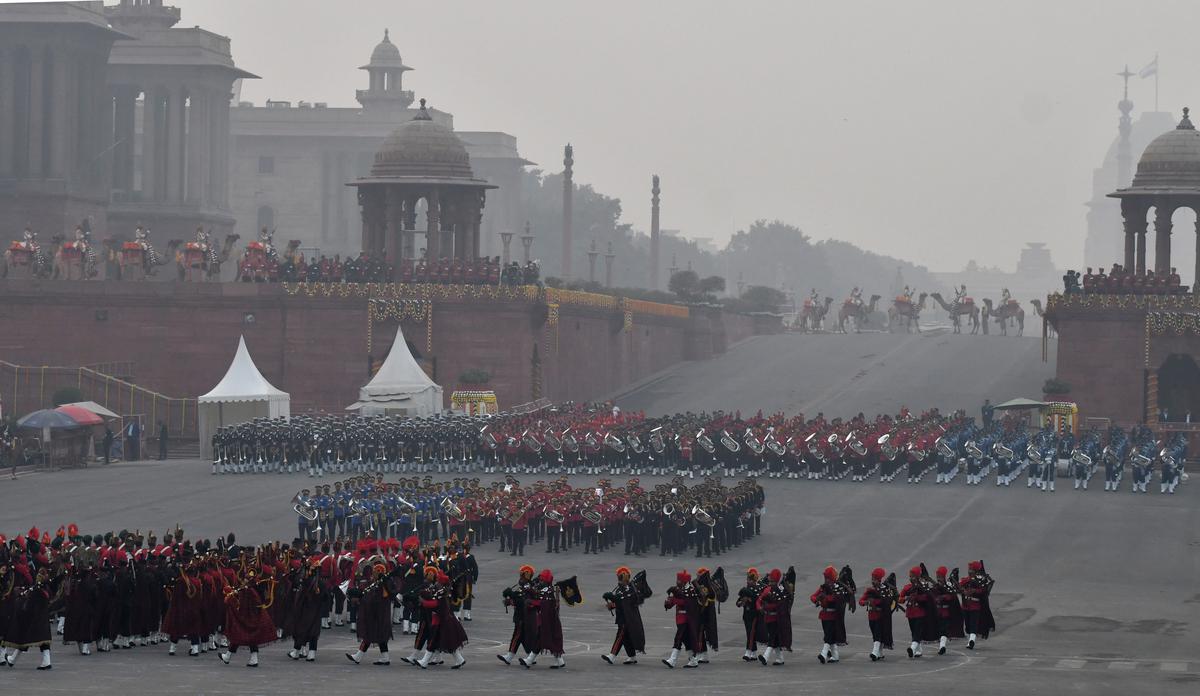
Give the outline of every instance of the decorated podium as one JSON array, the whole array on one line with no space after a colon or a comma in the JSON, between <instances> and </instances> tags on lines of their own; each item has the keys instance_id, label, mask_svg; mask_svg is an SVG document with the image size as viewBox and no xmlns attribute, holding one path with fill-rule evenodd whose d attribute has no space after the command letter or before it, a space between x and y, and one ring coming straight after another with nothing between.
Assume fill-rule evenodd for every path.
<instances>
[{"instance_id":1,"label":"decorated podium","mask_svg":"<svg viewBox=\"0 0 1200 696\"><path fill-rule=\"evenodd\" d=\"M473 416L486 414L490 415L498 413L498 402L494 391L488 390L467 389L467 390L454 390L451 395L451 407L453 411Z\"/></svg>"}]
</instances>

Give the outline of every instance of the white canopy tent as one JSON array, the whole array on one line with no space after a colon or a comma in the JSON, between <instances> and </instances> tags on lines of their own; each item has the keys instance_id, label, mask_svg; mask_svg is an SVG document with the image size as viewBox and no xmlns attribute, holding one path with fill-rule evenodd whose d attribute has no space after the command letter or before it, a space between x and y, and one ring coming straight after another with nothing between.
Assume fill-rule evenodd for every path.
<instances>
[{"instance_id":1,"label":"white canopy tent","mask_svg":"<svg viewBox=\"0 0 1200 696\"><path fill-rule=\"evenodd\" d=\"M207 458L212 455L211 440L218 427L246 422L258 417L290 417L290 395L272 386L258 370L247 349L244 338L240 336L237 351L229 368L219 383L208 393L198 398L198 426L202 456Z\"/></svg>"},{"instance_id":2,"label":"white canopy tent","mask_svg":"<svg viewBox=\"0 0 1200 696\"><path fill-rule=\"evenodd\" d=\"M395 340L385 361L371 381L360 389L359 401L349 406L346 410L358 410L364 415L393 415L426 416L443 411L443 388L432 381L416 361L409 350L400 326L398 325Z\"/></svg>"}]
</instances>

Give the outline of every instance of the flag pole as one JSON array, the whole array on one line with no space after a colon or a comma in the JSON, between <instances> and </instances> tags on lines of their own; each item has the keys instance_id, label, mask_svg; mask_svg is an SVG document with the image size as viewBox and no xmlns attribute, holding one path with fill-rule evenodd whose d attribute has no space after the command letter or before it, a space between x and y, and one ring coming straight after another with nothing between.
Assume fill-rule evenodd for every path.
<instances>
[{"instance_id":1,"label":"flag pole","mask_svg":"<svg viewBox=\"0 0 1200 696\"><path fill-rule=\"evenodd\" d=\"M1159 88L1160 68L1158 62L1158 54L1156 51L1155 62L1155 111L1159 111Z\"/></svg>"}]
</instances>

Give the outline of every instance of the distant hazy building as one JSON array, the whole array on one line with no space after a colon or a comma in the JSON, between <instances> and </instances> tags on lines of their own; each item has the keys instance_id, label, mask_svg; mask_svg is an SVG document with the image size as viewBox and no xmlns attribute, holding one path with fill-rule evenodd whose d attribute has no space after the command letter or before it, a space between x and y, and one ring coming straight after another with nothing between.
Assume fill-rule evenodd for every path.
<instances>
[{"instance_id":1,"label":"distant hazy building","mask_svg":"<svg viewBox=\"0 0 1200 696\"><path fill-rule=\"evenodd\" d=\"M373 50L368 64L359 68L367 72L367 89L356 90L357 107L337 107L322 103L270 101L260 107L244 101L232 108L232 207L239 231L245 236L264 226L277 230L277 241L300 239L302 247L330 255L356 253L363 245L363 224L355 189L345 184L369 175L375 154L392 131L415 118L414 92L402 89L403 75L412 69L402 62L400 53L385 31L383 39ZM500 255L500 231L518 232L525 222L521 210L521 172L529 162L519 156L516 138L503 132L455 132L467 148L474 175L499 188L489 191L480 229L480 253ZM453 129L452 115L429 107L429 114L436 123Z\"/></svg>"},{"instance_id":2,"label":"distant hazy building","mask_svg":"<svg viewBox=\"0 0 1200 696\"><path fill-rule=\"evenodd\" d=\"M983 299L988 298L998 301L1004 289L1008 289L1014 299L1024 302L1034 299L1041 299L1044 303L1047 293L1062 289L1062 280L1065 270L1057 268L1045 244L1030 242L1022 249L1015 271L1008 271L997 268L981 267L972 260L962 271L950 272L934 272L933 276L944 285L957 288L964 283L967 287L967 294L981 304Z\"/></svg>"},{"instance_id":3,"label":"distant hazy building","mask_svg":"<svg viewBox=\"0 0 1200 696\"><path fill-rule=\"evenodd\" d=\"M1093 170L1091 199L1085 203L1087 207L1084 252L1085 267L1109 267L1115 262L1121 262L1123 258L1123 224L1118 200L1106 196L1113 191L1131 185L1134 172L1134 153L1141 153L1155 137L1174 128L1178 119L1168 112L1142 112L1134 122L1131 115L1134 106L1126 94L1117 106L1121 115L1118 122L1118 135L1109 146L1099 167Z\"/></svg>"}]
</instances>

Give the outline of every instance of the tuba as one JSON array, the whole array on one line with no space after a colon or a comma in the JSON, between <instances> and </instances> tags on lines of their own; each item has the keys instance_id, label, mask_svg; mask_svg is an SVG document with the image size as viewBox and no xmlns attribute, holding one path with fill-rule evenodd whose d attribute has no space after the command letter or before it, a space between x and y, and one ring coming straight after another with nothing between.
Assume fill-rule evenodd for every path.
<instances>
[{"instance_id":1,"label":"tuba","mask_svg":"<svg viewBox=\"0 0 1200 696\"><path fill-rule=\"evenodd\" d=\"M691 513L698 523L711 527L715 526L716 520L698 505L697 505L692 508Z\"/></svg>"},{"instance_id":2,"label":"tuba","mask_svg":"<svg viewBox=\"0 0 1200 696\"><path fill-rule=\"evenodd\" d=\"M754 433L752 429L747 428L745 433L743 439L747 447L757 455L761 455L764 451L765 448L762 442Z\"/></svg>"},{"instance_id":3,"label":"tuba","mask_svg":"<svg viewBox=\"0 0 1200 696\"><path fill-rule=\"evenodd\" d=\"M300 516L311 522L317 519L318 515L318 511L313 506L310 501L302 500L298 492L292 499L292 509Z\"/></svg>"},{"instance_id":4,"label":"tuba","mask_svg":"<svg viewBox=\"0 0 1200 696\"><path fill-rule=\"evenodd\" d=\"M953 448L947 443L943 437L939 437L935 443L935 447L938 453L944 457L950 459L954 459L956 454Z\"/></svg>"},{"instance_id":5,"label":"tuba","mask_svg":"<svg viewBox=\"0 0 1200 696\"><path fill-rule=\"evenodd\" d=\"M810 455L818 462L825 462L825 457L820 448L820 441L817 437L817 433L813 432L805 440Z\"/></svg>"},{"instance_id":6,"label":"tuba","mask_svg":"<svg viewBox=\"0 0 1200 696\"><path fill-rule=\"evenodd\" d=\"M886 433L877 438L877 444L885 459L890 462L895 460L898 453L898 448L891 443L891 433Z\"/></svg>"},{"instance_id":7,"label":"tuba","mask_svg":"<svg viewBox=\"0 0 1200 696\"><path fill-rule=\"evenodd\" d=\"M741 446L726 430L722 430L720 437L721 442L730 452L735 454L740 451Z\"/></svg>"},{"instance_id":8,"label":"tuba","mask_svg":"<svg viewBox=\"0 0 1200 696\"><path fill-rule=\"evenodd\" d=\"M846 442L847 446L859 457L865 457L867 454L867 449L866 447L857 436L856 432L851 432L848 436Z\"/></svg>"},{"instance_id":9,"label":"tuba","mask_svg":"<svg viewBox=\"0 0 1200 696\"><path fill-rule=\"evenodd\" d=\"M605 433L604 440L604 444L611 448L615 452L619 454L624 452L626 448L625 442L619 437L611 433Z\"/></svg>"},{"instance_id":10,"label":"tuba","mask_svg":"<svg viewBox=\"0 0 1200 696\"><path fill-rule=\"evenodd\" d=\"M448 516L452 517L460 522L466 520L466 515L456 503L450 497L444 497L441 502L441 509L446 512Z\"/></svg>"},{"instance_id":11,"label":"tuba","mask_svg":"<svg viewBox=\"0 0 1200 696\"><path fill-rule=\"evenodd\" d=\"M665 449L665 443L663 440L661 432L662 430L661 425L652 430L649 436L649 443L654 454L661 455Z\"/></svg>"},{"instance_id":12,"label":"tuba","mask_svg":"<svg viewBox=\"0 0 1200 696\"><path fill-rule=\"evenodd\" d=\"M560 436L556 435L551 428L547 428L543 435L546 445L557 452L561 451L564 443Z\"/></svg>"},{"instance_id":13,"label":"tuba","mask_svg":"<svg viewBox=\"0 0 1200 696\"><path fill-rule=\"evenodd\" d=\"M602 517L600 513L589 507L585 507L580 509L580 515L586 520L598 525L602 522Z\"/></svg>"},{"instance_id":14,"label":"tuba","mask_svg":"<svg viewBox=\"0 0 1200 696\"><path fill-rule=\"evenodd\" d=\"M927 450L918 447L915 441L908 443L907 450L909 455L913 461L920 462L924 461L924 460L928 454Z\"/></svg>"},{"instance_id":15,"label":"tuba","mask_svg":"<svg viewBox=\"0 0 1200 696\"><path fill-rule=\"evenodd\" d=\"M1009 460L1013 458L1014 454L1013 450L1005 445L1001 442L997 442L993 447L993 455L1002 459Z\"/></svg>"},{"instance_id":16,"label":"tuba","mask_svg":"<svg viewBox=\"0 0 1200 696\"><path fill-rule=\"evenodd\" d=\"M644 452L644 448L639 439L635 434L631 434L626 439L631 450L636 454L641 454Z\"/></svg>"},{"instance_id":17,"label":"tuba","mask_svg":"<svg viewBox=\"0 0 1200 696\"><path fill-rule=\"evenodd\" d=\"M716 448L712 440L705 434L705 430L701 429L696 436L696 442L710 455L714 453Z\"/></svg>"},{"instance_id":18,"label":"tuba","mask_svg":"<svg viewBox=\"0 0 1200 696\"><path fill-rule=\"evenodd\" d=\"M672 503L668 502L663 505L661 512L664 517L668 517L672 516L675 511L675 507Z\"/></svg>"},{"instance_id":19,"label":"tuba","mask_svg":"<svg viewBox=\"0 0 1200 696\"><path fill-rule=\"evenodd\" d=\"M783 457L787 452L787 448L782 444L772 434L764 441L764 445L774 454L779 457Z\"/></svg>"},{"instance_id":20,"label":"tuba","mask_svg":"<svg viewBox=\"0 0 1200 696\"><path fill-rule=\"evenodd\" d=\"M561 439L562 445L569 453L577 453L579 450L579 444L576 438L570 433L569 429L563 433Z\"/></svg>"},{"instance_id":21,"label":"tuba","mask_svg":"<svg viewBox=\"0 0 1200 696\"><path fill-rule=\"evenodd\" d=\"M826 439L826 441L829 446L831 454L836 458L842 456L842 450L838 447L839 437L836 432L830 434Z\"/></svg>"},{"instance_id":22,"label":"tuba","mask_svg":"<svg viewBox=\"0 0 1200 696\"><path fill-rule=\"evenodd\" d=\"M527 430L521 434L521 442L535 454L540 453L543 444Z\"/></svg>"},{"instance_id":23,"label":"tuba","mask_svg":"<svg viewBox=\"0 0 1200 696\"><path fill-rule=\"evenodd\" d=\"M1071 455L1071 461L1086 468L1090 468L1092 464L1092 458L1080 449L1076 448Z\"/></svg>"},{"instance_id":24,"label":"tuba","mask_svg":"<svg viewBox=\"0 0 1200 696\"><path fill-rule=\"evenodd\" d=\"M984 455L983 451L979 447L977 443L973 440L969 440L963 447L969 456L975 459L981 459Z\"/></svg>"}]
</instances>

